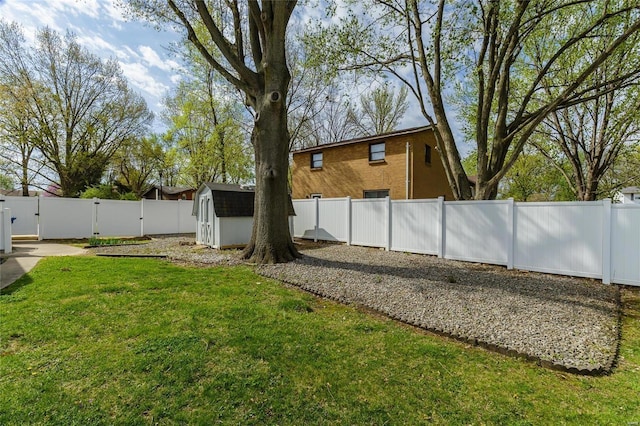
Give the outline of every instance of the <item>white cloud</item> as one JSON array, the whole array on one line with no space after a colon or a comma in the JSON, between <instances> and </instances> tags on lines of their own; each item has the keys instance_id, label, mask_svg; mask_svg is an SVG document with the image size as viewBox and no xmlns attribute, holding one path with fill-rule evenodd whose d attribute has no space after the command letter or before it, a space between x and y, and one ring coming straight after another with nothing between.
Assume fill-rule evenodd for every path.
<instances>
[{"instance_id":1,"label":"white cloud","mask_svg":"<svg viewBox=\"0 0 640 426\"><path fill-rule=\"evenodd\" d=\"M119 63L125 76L132 85L152 96L156 97L160 97L167 91L168 86L159 81L151 75L149 68L139 63L125 63L120 61Z\"/></svg>"},{"instance_id":2,"label":"white cloud","mask_svg":"<svg viewBox=\"0 0 640 426\"><path fill-rule=\"evenodd\" d=\"M178 69L180 66L176 61L170 60L162 59L154 49L148 46L143 45L138 48L142 55L142 59L150 66L154 66L164 71L170 71Z\"/></svg>"},{"instance_id":3,"label":"white cloud","mask_svg":"<svg viewBox=\"0 0 640 426\"><path fill-rule=\"evenodd\" d=\"M95 52L99 52L103 54L107 51L109 55L115 54L120 57L117 53L121 50L114 45L98 35L95 34L91 35L78 35L77 40L81 45L85 46Z\"/></svg>"},{"instance_id":4,"label":"white cloud","mask_svg":"<svg viewBox=\"0 0 640 426\"><path fill-rule=\"evenodd\" d=\"M126 21L125 12L122 8L116 5L114 1L110 0L105 2L101 3L102 9L106 14L113 22L112 23L113 26L119 29L123 27L119 24Z\"/></svg>"}]
</instances>

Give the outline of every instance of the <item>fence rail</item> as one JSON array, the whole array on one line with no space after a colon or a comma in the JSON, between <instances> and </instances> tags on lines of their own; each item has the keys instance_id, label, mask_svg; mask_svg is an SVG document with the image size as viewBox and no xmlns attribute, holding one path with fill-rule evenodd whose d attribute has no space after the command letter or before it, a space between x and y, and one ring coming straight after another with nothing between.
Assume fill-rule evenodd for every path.
<instances>
[{"instance_id":1,"label":"fence rail","mask_svg":"<svg viewBox=\"0 0 640 426\"><path fill-rule=\"evenodd\" d=\"M428 254L456 260L503 265L508 268L601 279L605 283L615 283L640 286L640 206L614 205L608 200L584 202L516 203L511 200L446 202L442 199L392 201L388 198L371 200L352 200L348 198L295 200L294 237L345 242L349 244L384 248L388 250Z\"/></svg>"},{"instance_id":2,"label":"fence rail","mask_svg":"<svg viewBox=\"0 0 640 426\"><path fill-rule=\"evenodd\" d=\"M91 199L81 199L50 197L0 197L0 208L11 208L11 214L15 219L12 228L12 235L36 235L40 239L85 238L96 236L116 237L160 234L195 233L196 222L192 214L192 201L171 201L149 200L132 201Z\"/></svg>"}]
</instances>

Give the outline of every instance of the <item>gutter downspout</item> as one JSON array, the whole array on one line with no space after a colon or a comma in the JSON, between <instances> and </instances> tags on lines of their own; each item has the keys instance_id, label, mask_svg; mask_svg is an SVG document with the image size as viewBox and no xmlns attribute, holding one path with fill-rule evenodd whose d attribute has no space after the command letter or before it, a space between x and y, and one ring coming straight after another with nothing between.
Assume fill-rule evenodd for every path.
<instances>
[{"instance_id":1,"label":"gutter downspout","mask_svg":"<svg viewBox=\"0 0 640 426\"><path fill-rule=\"evenodd\" d=\"M410 192L410 143L408 140L406 143L406 166L405 193L405 199L409 200Z\"/></svg>"}]
</instances>

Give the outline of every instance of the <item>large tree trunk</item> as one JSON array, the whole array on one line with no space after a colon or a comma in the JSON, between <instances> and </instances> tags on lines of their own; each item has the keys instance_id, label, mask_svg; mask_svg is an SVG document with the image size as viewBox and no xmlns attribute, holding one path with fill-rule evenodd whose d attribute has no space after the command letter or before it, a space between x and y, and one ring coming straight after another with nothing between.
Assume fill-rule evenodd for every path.
<instances>
[{"instance_id":1,"label":"large tree trunk","mask_svg":"<svg viewBox=\"0 0 640 426\"><path fill-rule=\"evenodd\" d=\"M437 130L436 137L441 158L450 187L456 200L472 199L472 192L467 175L463 168L460 155L456 145L454 136L444 112L435 108L437 121L436 126Z\"/></svg>"},{"instance_id":2,"label":"large tree trunk","mask_svg":"<svg viewBox=\"0 0 640 426\"><path fill-rule=\"evenodd\" d=\"M278 263L290 261L300 256L293 243L288 224L288 165L290 137L287 126L286 97L290 77L284 54L284 33L281 41L274 37L270 40L272 45L267 48L266 66L264 70L265 91L255 99L254 107L256 111L252 140L255 156L255 179L256 183L253 228L251 241L242 253L245 258L258 263Z\"/></svg>"},{"instance_id":3,"label":"large tree trunk","mask_svg":"<svg viewBox=\"0 0 640 426\"><path fill-rule=\"evenodd\" d=\"M286 116L284 112L284 98L276 91L266 96L266 106L258 113L252 137L255 154L256 183L254 213L254 221L251 241L245 249L243 254L245 258L258 263L277 263L290 261L299 256L290 234L288 220L288 184L287 180L289 139Z\"/></svg>"}]
</instances>

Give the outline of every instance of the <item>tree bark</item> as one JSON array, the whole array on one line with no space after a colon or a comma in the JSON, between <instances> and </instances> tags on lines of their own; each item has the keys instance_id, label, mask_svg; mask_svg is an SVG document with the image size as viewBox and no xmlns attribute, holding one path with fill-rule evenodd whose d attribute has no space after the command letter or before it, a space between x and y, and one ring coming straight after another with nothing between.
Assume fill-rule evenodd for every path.
<instances>
[{"instance_id":1,"label":"tree bark","mask_svg":"<svg viewBox=\"0 0 640 426\"><path fill-rule=\"evenodd\" d=\"M257 263L275 263L288 262L300 256L291 239L288 217L289 198L287 181L289 136L284 115L278 111L273 111L273 106L262 110L257 120L251 137L254 148L256 167L256 186L253 216L253 230L250 241L243 253L243 257ZM276 102L282 104L281 100Z\"/></svg>"},{"instance_id":2,"label":"tree bark","mask_svg":"<svg viewBox=\"0 0 640 426\"><path fill-rule=\"evenodd\" d=\"M286 97L291 77L285 57L285 36L286 22L281 11L272 15L273 21L264 26L266 37L259 74L264 85L256 91L257 95L251 102L255 111L254 128L252 132L252 140L255 156L255 181L256 181L252 238L243 253L243 257L257 263L279 263L291 261L300 255L293 243L288 224L288 206L289 202L288 181L288 166L290 138L287 123Z\"/></svg>"},{"instance_id":3,"label":"tree bark","mask_svg":"<svg viewBox=\"0 0 640 426\"><path fill-rule=\"evenodd\" d=\"M288 208L289 200L287 175L288 171L288 161L289 135L284 102L284 98L280 91L273 91L264 96L261 109L256 116L255 126L252 133L252 142L255 154L255 176L256 184L254 208L254 218L252 236L250 242L243 252L243 257L258 263L278 263L290 261L300 256L293 243L290 233L288 221Z\"/></svg>"}]
</instances>

